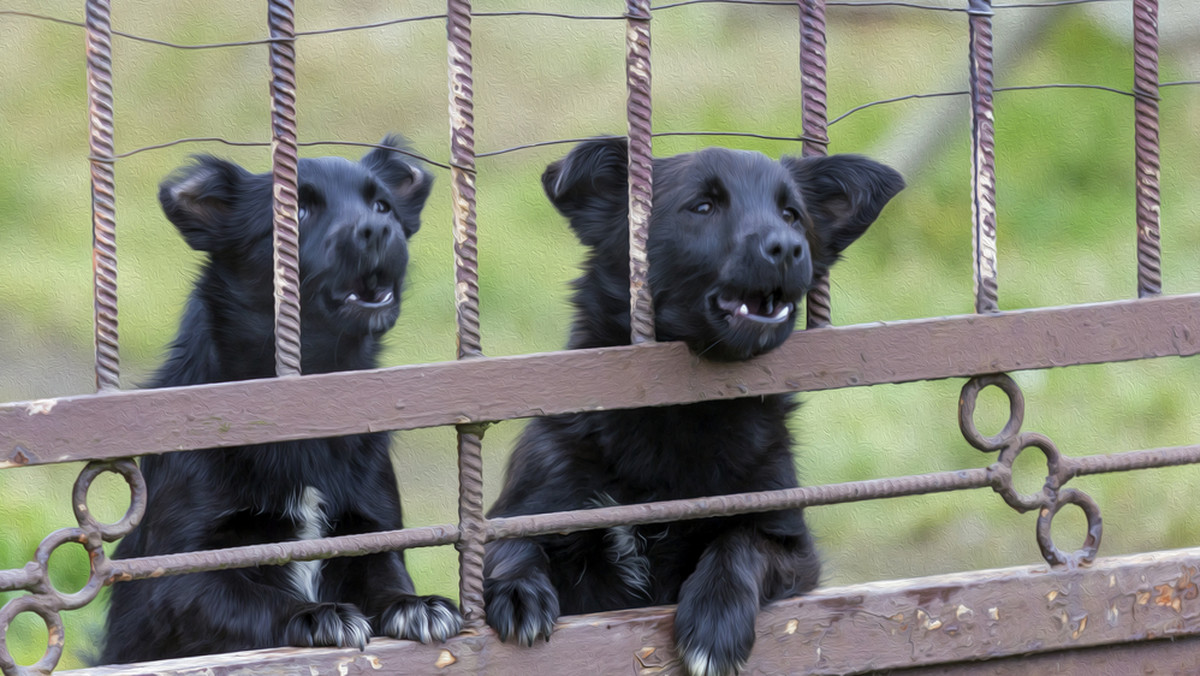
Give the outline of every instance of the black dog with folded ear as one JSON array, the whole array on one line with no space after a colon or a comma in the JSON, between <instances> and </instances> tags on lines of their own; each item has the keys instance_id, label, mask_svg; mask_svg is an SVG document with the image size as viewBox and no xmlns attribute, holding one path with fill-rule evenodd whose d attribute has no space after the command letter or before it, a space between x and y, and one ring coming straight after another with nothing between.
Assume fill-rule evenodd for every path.
<instances>
[{"instance_id":1,"label":"black dog with folded ear","mask_svg":"<svg viewBox=\"0 0 1200 676\"><path fill-rule=\"evenodd\" d=\"M793 332L798 305L815 276L833 264L843 249L861 235L904 184L896 171L860 156L837 156L773 161L758 153L714 148L654 161L654 193L648 247L657 339L683 341L704 360L747 360L776 348ZM753 645L755 616L762 602L801 594L817 585L820 565L800 509L499 541L490 544L484 561L487 620L501 637L527 644L550 634L558 615L678 602L675 624L677 647L691 675L710 676L735 673L745 662ZM779 395L672 406L554 416L532 420L516 444L502 491L490 515L505 516L795 487L797 483L787 419L794 406L790 396ZM583 143L543 173L545 192L589 251L573 297L576 313L570 341L571 349L629 344L629 314L626 141L602 138Z\"/></svg>"},{"instance_id":2,"label":"black dog with folded ear","mask_svg":"<svg viewBox=\"0 0 1200 676\"><path fill-rule=\"evenodd\" d=\"M106 664L279 646L364 646L372 634L427 641L443 640L459 631L462 617L448 598L417 596L399 551L355 557L207 572L116 584L113 590L102 659ZM145 520L117 546L117 559L397 529L402 527L400 503L385 432L148 456L141 461L149 495ZM300 247L302 371L307 374L376 367L381 337L399 317L401 288L408 263L408 240L419 228L421 211L431 188L432 176L398 152L402 139L390 136L357 163L334 157L301 160L298 167ZM164 212L191 247L208 254L184 310L177 337L152 383L156 387L181 386L274 376L272 228L272 179L207 155L165 180L158 195Z\"/></svg>"}]
</instances>

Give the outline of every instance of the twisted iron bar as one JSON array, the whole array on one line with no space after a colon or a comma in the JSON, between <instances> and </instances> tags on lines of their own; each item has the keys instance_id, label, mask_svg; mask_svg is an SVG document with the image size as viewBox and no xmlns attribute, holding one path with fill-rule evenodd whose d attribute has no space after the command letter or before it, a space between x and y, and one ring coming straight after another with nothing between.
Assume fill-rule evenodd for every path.
<instances>
[{"instance_id":1,"label":"twisted iron bar","mask_svg":"<svg viewBox=\"0 0 1200 676\"><path fill-rule=\"evenodd\" d=\"M1158 0L1133 0L1134 52L1135 176L1136 188L1137 260L1137 288L1139 297L1157 296L1162 290L1160 238L1160 178L1158 104Z\"/></svg>"},{"instance_id":2,"label":"twisted iron bar","mask_svg":"<svg viewBox=\"0 0 1200 676\"><path fill-rule=\"evenodd\" d=\"M976 313L998 312L998 285L997 260L995 182L993 88L993 56L990 0L970 0L969 28L972 143L972 228L975 306Z\"/></svg>"},{"instance_id":3,"label":"twisted iron bar","mask_svg":"<svg viewBox=\"0 0 1200 676\"><path fill-rule=\"evenodd\" d=\"M0 609L0 672L5 676L31 676L51 673L61 658L65 644L65 632L60 615L61 611L81 608L92 601L106 583L110 563L101 544L115 541L131 531L140 521L146 508L147 494L145 482L135 461L129 458L105 461L92 461L86 465L75 482L72 494L72 503L78 527L57 530L46 537L37 548L34 559L22 569L0 571L0 591L29 590L28 594L12 599ZM100 523L92 514L88 506L88 492L94 479L105 471L121 474L131 490L130 506L120 520L111 524ZM48 631L48 646L42 657L31 666L17 665L7 647L7 633L15 617L26 612L40 616ZM49 562L52 555L58 548L72 543L82 545L89 556L90 572L87 582L77 592L65 593L56 588L50 579Z\"/></svg>"},{"instance_id":4,"label":"twisted iron bar","mask_svg":"<svg viewBox=\"0 0 1200 676\"><path fill-rule=\"evenodd\" d=\"M649 0L628 0L627 5L626 46L627 115L628 137L628 191L630 282L630 308L631 342L635 344L655 341L654 316L651 291L649 284L649 263L647 253L648 232L650 223L653 191L651 68L650 63L650 13Z\"/></svg>"},{"instance_id":5,"label":"twisted iron bar","mask_svg":"<svg viewBox=\"0 0 1200 676\"><path fill-rule=\"evenodd\" d=\"M802 114L802 133L806 140L802 147L802 155L806 157L827 155L828 137L827 126L827 66L826 45L825 0L797 0L800 8L800 55ZM831 305L829 276L827 272L812 280L813 284L806 296L806 328L816 328L831 326Z\"/></svg>"},{"instance_id":6,"label":"twisted iron bar","mask_svg":"<svg viewBox=\"0 0 1200 676\"><path fill-rule=\"evenodd\" d=\"M275 352L276 372L278 376L299 375L301 371L300 334L298 191L294 25L294 10L292 0L270 0L268 8L268 25L272 37L271 50L272 139L273 215L273 258L275 314Z\"/></svg>"},{"instance_id":7,"label":"twisted iron bar","mask_svg":"<svg viewBox=\"0 0 1200 676\"><path fill-rule=\"evenodd\" d=\"M114 169L111 163L95 159L90 162L93 248L95 382L98 390L113 390L119 388L119 360ZM114 130L110 8L108 0L87 0L86 9L87 88L89 105L89 151L93 158L111 158L114 151Z\"/></svg>"},{"instance_id":8,"label":"twisted iron bar","mask_svg":"<svg viewBox=\"0 0 1200 676\"><path fill-rule=\"evenodd\" d=\"M457 330L457 359L482 357L479 308L478 252L477 248L472 44L470 0L447 0L451 139L451 162L454 233L456 326ZM460 602L466 626L473 628L482 627L484 620L483 577L484 531L482 445L480 432L467 426L458 426L457 431L459 498L458 506L460 537L457 543L460 565Z\"/></svg>"}]
</instances>

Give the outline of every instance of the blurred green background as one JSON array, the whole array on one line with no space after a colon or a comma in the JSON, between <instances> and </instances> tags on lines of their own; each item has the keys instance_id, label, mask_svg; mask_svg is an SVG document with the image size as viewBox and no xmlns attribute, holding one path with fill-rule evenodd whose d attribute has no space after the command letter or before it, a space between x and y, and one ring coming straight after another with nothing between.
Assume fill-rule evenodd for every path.
<instances>
[{"instance_id":1,"label":"blurred green background","mask_svg":"<svg viewBox=\"0 0 1200 676\"><path fill-rule=\"evenodd\" d=\"M92 392L90 238L83 30L0 13L0 402ZM1000 93L995 101L1001 308L1016 309L1130 298L1136 294L1132 98L1091 89ZM831 127L832 151L869 154L902 170L910 184L834 272L835 323L850 324L969 313L972 305L967 98L902 102L863 110ZM655 131L734 131L793 136L800 130L797 15L794 7L698 5L657 11L653 27ZM482 16L474 21L477 150L624 131L624 29L620 22ZM299 139L374 142L390 131L401 131L426 155L445 162L448 152L445 25L437 20L302 38L298 44ZM478 211L484 348L492 356L547 351L563 346L570 316L565 295L583 252L541 194L538 175L568 147L553 146L479 160ZM1039 562L1032 515L1018 515L988 490L811 509L829 585ZM814 484L984 466L991 461L964 443L955 423L960 380L811 393L794 419L802 477ZM218 136L240 141L268 140L268 57L265 45L183 51L115 37L116 140L118 152L183 137ZM1027 398L1026 430L1044 432L1066 453L1077 456L1200 441L1200 361L1167 359L1014 374ZM116 163L122 385L136 388L162 357L199 259L159 214L156 183L194 152L215 152L259 172L269 169L269 151L208 143L178 146L131 156ZM966 88L967 20L961 13L831 7L829 11L829 115L875 99ZM1132 88L1131 9L1121 2L1072 7L996 11L997 85L1073 82ZM1200 292L1200 164L1200 86L1164 88L1161 105L1163 279L1167 294ZM1075 479L1099 501L1106 524L1103 555L1200 545L1193 494L1200 468L1191 467ZM455 355L449 174L436 168L437 182L415 241L403 316L390 338L385 365L449 360ZM0 471L0 569L22 567L48 532L73 524L68 495L79 464ZM188 45L264 38L266 3L160 1L113 4L114 29ZM451 523L455 518L453 430L398 433L394 449L408 525ZM1196 79L1200 73L1200 13L1190 0L1162 0L1162 81ZM444 12L439 2L301 3L296 28L310 30ZM455 551L446 546L407 553L420 592L456 595ZM68 667L82 665L100 633L101 603L66 614ZM729 138L657 138L655 154L668 155L718 143L779 155L800 152L796 143ZM522 421L492 427L484 441L488 501L496 495L510 444ZM618 15L624 2L477 1L476 11L527 9ZM22 664L40 657L47 635L39 620L25 613L12 625L7 644ZM87 577L82 547L63 547L52 559L52 579L61 589L77 590ZM82 20L82 1L7 0L1 8ZM105 478L92 490L97 512L114 520L126 506L123 483ZM1055 522L1059 546L1072 549L1084 536L1080 512L1068 509ZM998 429L1006 403L994 391L983 398L981 419ZM1039 485L1037 461L1018 463L1019 485ZM326 146L305 155L343 152Z\"/></svg>"}]
</instances>

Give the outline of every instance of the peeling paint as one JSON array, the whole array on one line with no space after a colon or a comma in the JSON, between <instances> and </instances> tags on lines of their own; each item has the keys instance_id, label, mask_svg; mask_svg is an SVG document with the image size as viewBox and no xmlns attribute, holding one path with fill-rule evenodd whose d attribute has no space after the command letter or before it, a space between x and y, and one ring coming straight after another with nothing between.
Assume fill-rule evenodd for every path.
<instances>
[{"instance_id":1,"label":"peeling paint","mask_svg":"<svg viewBox=\"0 0 1200 676\"><path fill-rule=\"evenodd\" d=\"M1053 602L1058 595L1058 591L1052 589L1046 596L1047 602Z\"/></svg>"},{"instance_id":2,"label":"peeling paint","mask_svg":"<svg viewBox=\"0 0 1200 676\"><path fill-rule=\"evenodd\" d=\"M28 415L42 415L51 413L57 404L59 400L53 399L42 399L29 402L26 407L26 411Z\"/></svg>"},{"instance_id":3,"label":"peeling paint","mask_svg":"<svg viewBox=\"0 0 1200 676\"><path fill-rule=\"evenodd\" d=\"M449 650L444 649L440 651L434 665L436 667L441 669L456 663L457 660Z\"/></svg>"},{"instance_id":4,"label":"peeling paint","mask_svg":"<svg viewBox=\"0 0 1200 676\"><path fill-rule=\"evenodd\" d=\"M998 607L992 607L988 609L988 615L991 620L996 621L1000 620L998 609Z\"/></svg>"},{"instance_id":5,"label":"peeling paint","mask_svg":"<svg viewBox=\"0 0 1200 676\"><path fill-rule=\"evenodd\" d=\"M973 616L973 611L960 603L956 609L955 614L956 618L960 621L965 621L971 619Z\"/></svg>"},{"instance_id":6,"label":"peeling paint","mask_svg":"<svg viewBox=\"0 0 1200 676\"><path fill-rule=\"evenodd\" d=\"M1072 639L1078 639L1085 629L1087 624L1087 615L1084 615L1080 620L1078 626L1075 631L1072 632Z\"/></svg>"},{"instance_id":7,"label":"peeling paint","mask_svg":"<svg viewBox=\"0 0 1200 676\"><path fill-rule=\"evenodd\" d=\"M367 661L374 670L380 670L383 666L381 660L377 656L371 655L367 655L369 656L364 656Z\"/></svg>"},{"instance_id":8,"label":"peeling paint","mask_svg":"<svg viewBox=\"0 0 1200 676\"><path fill-rule=\"evenodd\" d=\"M786 624L784 631L786 635L792 635L796 633L799 624L798 620L794 619L790 619Z\"/></svg>"}]
</instances>

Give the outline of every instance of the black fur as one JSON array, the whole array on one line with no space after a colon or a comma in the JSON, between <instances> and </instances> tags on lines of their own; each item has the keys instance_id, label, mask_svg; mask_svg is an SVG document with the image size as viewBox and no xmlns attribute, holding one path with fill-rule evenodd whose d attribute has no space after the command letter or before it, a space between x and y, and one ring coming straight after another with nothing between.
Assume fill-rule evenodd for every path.
<instances>
[{"instance_id":1,"label":"black fur","mask_svg":"<svg viewBox=\"0 0 1200 676\"><path fill-rule=\"evenodd\" d=\"M117 584L113 591L102 658L107 664L289 645L364 645L370 633L429 641L457 633L462 621L453 603L441 597L417 597L399 552L315 562L208 572ZM117 547L116 558L125 558L401 528L401 510L385 432L151 456L141 460L149 497L145 520ZM302 371L307 374L376 367L381 337L398 318L400 293L408 259L407 241L417 230L433 177L392 150L374 149L356 163L333 157L299 161ZM163 210L191 247L209 254L185 307L177 338L151 383L155 388L268 377L274 375L271 178L205 155L162 182L159 195ZM400 148L400 138L388 136L382 145ZM319 577L298 574L316 567ZM316 581L305 588L295 580Z\"/></svg>"},{"instance_id":2,"label":"black fur","mask_svg":"<svg viewBox=\"0 0 1200 676\"><path fill-rule=\"evenodd\" d=\"M842 250L862 234L904 182L894 170L856 155L773 161L760 154L713 148L655 161L653 213L648 248L658 341L681 340L705 359L746 360L777 347L793 332L796 307L817 273L833 264ZM819 563L800 509L494 542L485 558L487 618L501 637L528 644L551 633L557 615L678 602L675 624L678 648L687 667L696 676L734 673L745 663L754 641L754 619L762 602L803 593L818 584ZM779 395L673 406L556 416L533 420L517 443L493 517L793 487L797 485L786 418L795 406L789 396ZM605 139L585 142L543 173L545 191L590 252L573 298L576 314L570 348L629 344L626 142Z\"/></svg>"}]
</instances>

